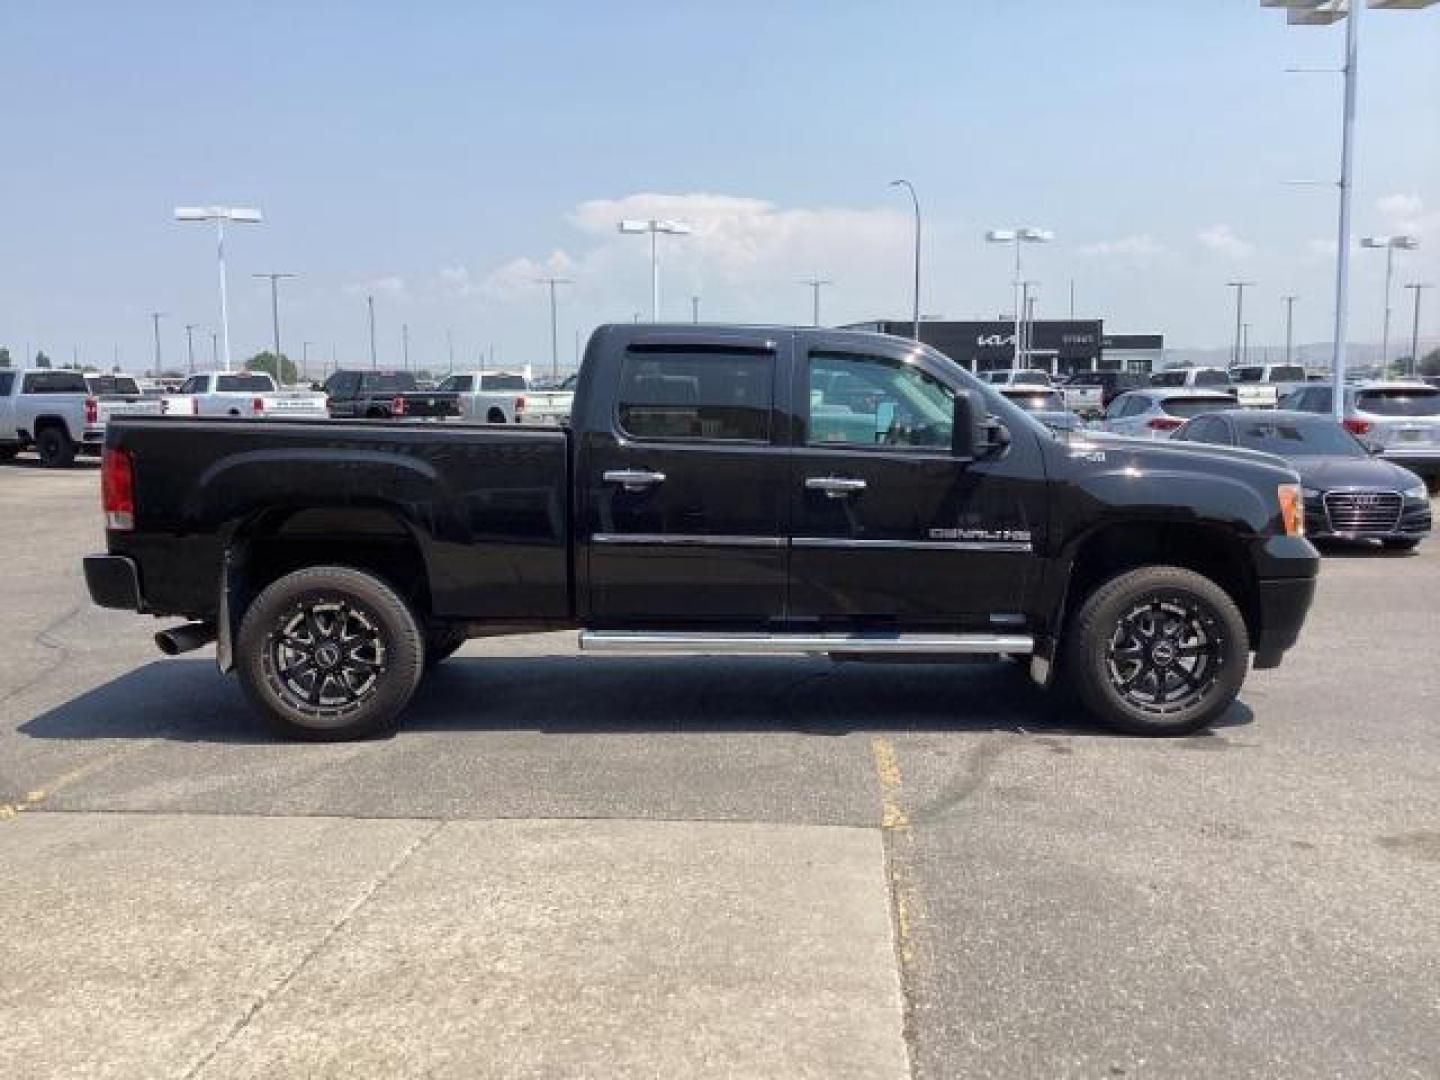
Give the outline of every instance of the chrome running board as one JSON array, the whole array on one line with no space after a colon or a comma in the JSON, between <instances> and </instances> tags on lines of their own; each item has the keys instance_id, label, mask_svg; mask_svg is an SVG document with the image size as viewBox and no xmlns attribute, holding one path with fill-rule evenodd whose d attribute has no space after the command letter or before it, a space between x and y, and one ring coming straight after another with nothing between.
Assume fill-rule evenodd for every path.
<instances>
[{"instance_id":1,"label":"chrome running board","mask_svg":"<svg viewBox=\"0 0 1440 1080\"><path fill-rule=\"evenodd\" d=\"M582 631L579 636L580 649L591 652L630 653L755 654L810 654L819 653L920 655L987 654L1031 655L1034 647L1032 635L983 633L961 634L905 633L751 633L616 631Z\"/></svg>"}]
</instances>

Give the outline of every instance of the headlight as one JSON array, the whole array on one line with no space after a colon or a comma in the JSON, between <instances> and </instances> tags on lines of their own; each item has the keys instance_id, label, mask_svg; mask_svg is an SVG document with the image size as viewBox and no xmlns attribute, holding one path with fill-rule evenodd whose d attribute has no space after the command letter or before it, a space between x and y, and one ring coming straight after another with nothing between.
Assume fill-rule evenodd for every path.
<instances>
[{"instance_id":1,"label":"headlight","mask_svg":"<svg viewBox=\"0 0 1440 1080\"><path fill-rule=\"evenodd\" d=\"M1415 502L1428 502L1429 496L1425 485L1422 483L1404 490L1403 496L1406 501Z\"/></svg>"},{"instance_id":2,"label":"headlight","mask_svg":"<svg viewBox=\"0 0 1440 1080\"><path fill-rule=\"evenodd\" d=\"M1304 516L1300 484L1287 483L1278 485L1277 492L1282 521L1286 536L1304 536Z\"/></svg>"}]
</instances>

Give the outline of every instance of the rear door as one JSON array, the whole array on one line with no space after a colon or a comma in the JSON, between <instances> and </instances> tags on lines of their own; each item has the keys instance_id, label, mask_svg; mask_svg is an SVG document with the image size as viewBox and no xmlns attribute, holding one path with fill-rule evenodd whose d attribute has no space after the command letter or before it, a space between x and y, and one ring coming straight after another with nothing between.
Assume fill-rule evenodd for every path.
<instances>
[{"instance_id":1,"label":"rear door","mask_svg":"<svg viewBox=\"0 0 1440 1080\"><path fill-rule=\"evenodd\" d=\"M905 344L876 342L857 348L850 338L811 337L797 358L791 400L800 422L790 475L791 522L790 620L840 629L981 629L1019 625L1033 546L1040 542L1045 509L1043 471L1033 430L1017 427L1012 447L992 459L972 462L956 458L951 451L954 389L948 378Z\"/></svg>"},{"instance_id":2,"label":"rear door","mask_svg":"<svg viewBox=\"0 0 1440 1080\"><path fill-rule=\"evenodd\" d=\"M581 499L580 558L587 558L591 625L652 624L751 627L780 619L784 609L786 556L783 515L788 446L776 409L777 387L788 362L789 340L781 335L736 333L723 344L695 344L660 334L635 340L620 357L608 424L584 432L577 483Z\"/></svg>"}]
</instances>

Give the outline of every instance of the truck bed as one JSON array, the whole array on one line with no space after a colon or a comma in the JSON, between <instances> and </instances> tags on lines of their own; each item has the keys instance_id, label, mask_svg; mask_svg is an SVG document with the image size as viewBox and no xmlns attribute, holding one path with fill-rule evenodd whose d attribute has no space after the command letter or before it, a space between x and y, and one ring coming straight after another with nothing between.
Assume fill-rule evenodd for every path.
<instances>
[{"instance_id":1,"label":"truck bed","mask_svg":"<svg viewBox=\"0 0 1440 1080\"><path fill-rule=\"evenodd\" d=\"M503 619L565 619L571 614L569 534L569 435L559 428L504 428L460 422L359 421L287 422L177 418L117 418L109 445L133 455L138 527L133 534L115 534L113 549L146 565L166 565L164 577L140 583L148 611L206 616L218 609L224 551L237 532L262 531L284 549L324 552L326 535L362 527L380 544L413 543L429 580L434 614Z\"/></svg>"}]
</instances>

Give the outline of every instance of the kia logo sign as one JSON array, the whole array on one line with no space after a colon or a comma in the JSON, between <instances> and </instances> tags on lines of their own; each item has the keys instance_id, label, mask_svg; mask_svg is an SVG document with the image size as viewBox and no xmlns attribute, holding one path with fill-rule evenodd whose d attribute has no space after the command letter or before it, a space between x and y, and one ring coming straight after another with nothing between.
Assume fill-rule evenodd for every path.
<instances>
[{"instance_id":1,"label":"kia logo sign","mask_svg":"<svg viewBox=\"0 0 1440 1080\"><path fill-rule=\"evenodd\" d=\"M1013 333L1010 335L994 334L977 336L976 343L980 347L1013 345L1016 342Z\"/></svg>"}]
</instances>

